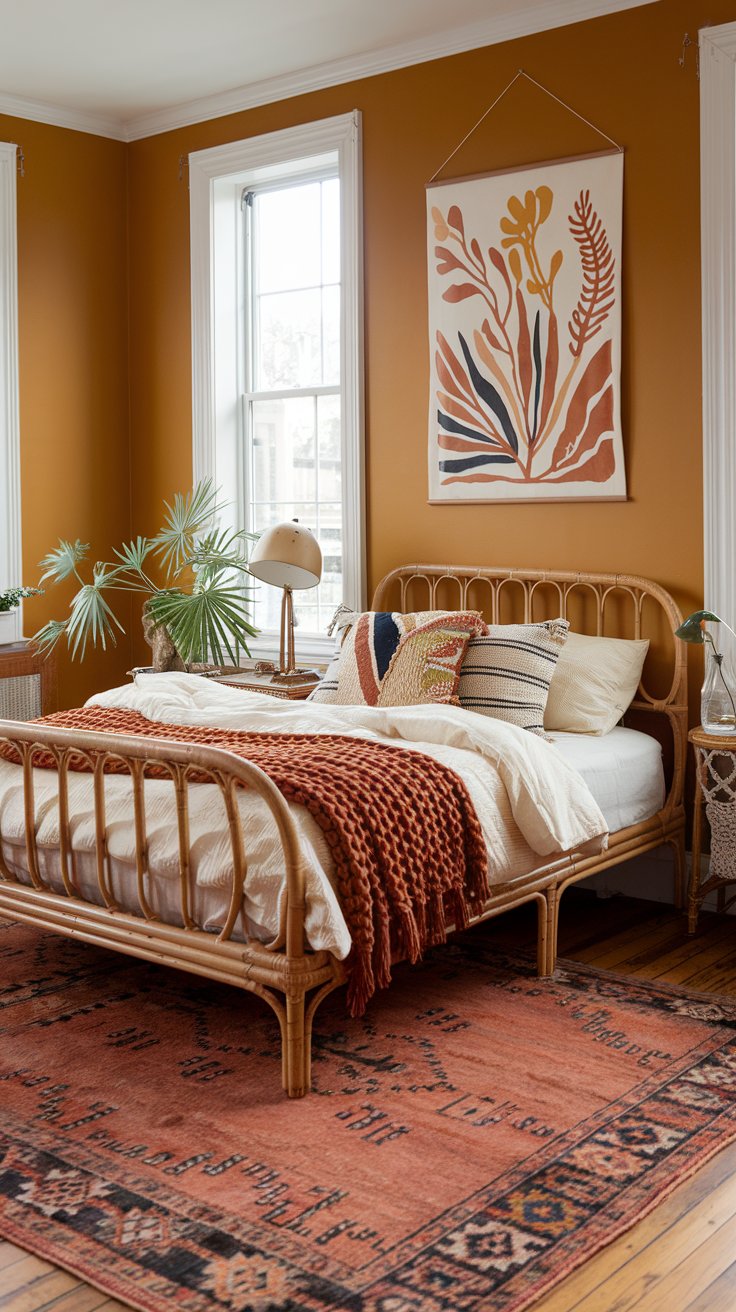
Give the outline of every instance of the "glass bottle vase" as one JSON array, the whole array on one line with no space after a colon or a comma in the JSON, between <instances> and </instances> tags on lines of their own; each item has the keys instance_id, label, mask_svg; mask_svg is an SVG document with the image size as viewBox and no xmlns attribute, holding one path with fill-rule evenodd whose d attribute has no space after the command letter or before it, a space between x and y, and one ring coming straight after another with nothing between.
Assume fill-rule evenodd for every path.
<instances>
[{"instance_id":1,"label":"glass bottle vase","mask_svg":"<svg viewBox=\"0 0 736 1312\"><path fill-rule=\"evenodd\" d=\"M732 676L722 653L707 650L706 655L705 679L701 691L701 723L704 730L711 734L736 735L736 693Z\"/></svg>"}]
</instances>

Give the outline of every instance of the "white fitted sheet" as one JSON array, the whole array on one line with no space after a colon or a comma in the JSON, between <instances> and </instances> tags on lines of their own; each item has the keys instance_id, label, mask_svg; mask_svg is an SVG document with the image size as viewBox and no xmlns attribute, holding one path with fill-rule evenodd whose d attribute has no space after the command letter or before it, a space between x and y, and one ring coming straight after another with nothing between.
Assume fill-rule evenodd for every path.
<instances>
[{"instance_id":1,"label":"white fitted sheet","mask_svg":"<svg viewBox=\"0 0 736 1312\"><path fill-rule=\"evenodd\" d=\"M607 734L599 736L553 731L549 733L555 747L581 775L601 810L611 833L647 819L656 814L663 805L666 791L661 746L653 737L635 730L617 726Z\"/></svg>"},{"instance_id":2,"label":"white fitted sheet","mask_svg":"<svg viewBox=\"0 0 736 1312\"><path fill-rule=\"evenodd\" d=\"M465 781L489 848L491 885L536 868L541 861L572 849L602 851L608 842L604 817L576 770L554 756L547 742L514 726L452 706L414 706L406 708L337 707L306 702L286 702L258 693L245 692L188 674L137 675L136 683L99 695L92 703L138 710L149 719L165 723L277 733L325 733L359 737L421 752L449 766ZM248 791L238 794L249 862L243 909L247 934L271 942L282 928L285 897L282 856L268 808ZM205 929L218 929L226 920L231 874L229 846L222 829L222 808L213 785L196 784L189 790L194 917ZM307 917L304 925L310 947L327 949L342 959L350 949L350 937L334 889L334 872L329 847L321 830L304 807L290 806L305 859ZM178 837L170 783L150 779L145 786L151 880L147 891L152 907L168 923L180 924ZM117 901L126 910L137 912L132 792L127 778L106 775L106 812L110 874ZM69 775L69 805L77 878L85 899L100 902L96 871L93 785L89 774ZM18 766L0 760L0 844L9 869L23 882L30 882L26 863L22 773ZM59 819L54 772L34 770L39 863L42 875L54 889L62 889L59 853Z\"/></svg>"}]
</instances>

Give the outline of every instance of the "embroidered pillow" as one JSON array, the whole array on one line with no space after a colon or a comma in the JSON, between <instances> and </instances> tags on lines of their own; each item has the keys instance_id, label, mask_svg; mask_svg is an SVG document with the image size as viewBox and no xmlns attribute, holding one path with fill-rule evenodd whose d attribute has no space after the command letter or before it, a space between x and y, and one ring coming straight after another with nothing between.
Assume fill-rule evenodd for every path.
<instances>
[{"instance_id":1,"label":"embroidered pillow","mask_svg":"<svg viewBox=\"0 0 736 1312\"><path fill-rule=\"evenodd\" d=\"M490 626L486 635L472 637L461 670L458 693L461 706L487 716L505 721L544 737L544 713L552 677L569 628L568 621L559 619L539 623Z\"/></svg>"},{"instance_id":2,"label":"embroidered pillow","mask_svg":"<svg viewBox=\"0 0 736 1312\"><path fill-rule=\"evenodd\" d=\"M600 735L608 733L621 718L636 694L649 644L647 639L624 640L570 633L563 655L554 673L544 717L545 729Z\"/></svg>"},{"instance_id":3,"label":"embroidered pillow","mask_svg":"<svg viewBox=\"0 0 736 1312\"><path fill-rule=\"evenodd\" d=\"M486 625L477 612L434 612L403 614L392 612L343 613L338 620L342 633L341 645L319 686L310 695L310 700L335 704L385 706L456 702L460 669L471 635L485 633Z\"/></svg>"}]
</instances>

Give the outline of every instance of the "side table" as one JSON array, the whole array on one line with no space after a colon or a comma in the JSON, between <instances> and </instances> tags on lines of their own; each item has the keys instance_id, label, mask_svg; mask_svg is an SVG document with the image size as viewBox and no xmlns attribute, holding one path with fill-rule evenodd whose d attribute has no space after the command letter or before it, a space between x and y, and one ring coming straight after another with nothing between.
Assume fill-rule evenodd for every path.
<instances>
[{"instance_id":1,"label":"side table","mask_svg":"<svg viewBox=\"0 0 736 1312\"><path fill-rule=\"evenodd\" d=\"M0 719L26 721L48 714L56 709L57 692L56 685L56 665L54 656L43 657L28 641L23 640L17 643L0 645Z\"/></svg>"},{"instance_id":2,"label":"side table","mask_svg":"<svg viewBox=\"0 0 736 1312\"><path fill-rule=\"evenodd\" d=\"M292 683L282 683L273 680L272 674L258 671L245 666L228 673L227 667L203 666L193 668L191 673L198 673L214 682L237 688L241 690L260 692L284 700L304 700L320 683L320 676L306 670L302 680ZM152 666L137 666L128 671L128 675L133 678L138 674L154 673Z\"/></svg>"},{"instance_id":3,"label":"side table","mask_svg":"<svg viewBox=\"0 0 736 1312\"><path fill-rule=\"evenodd\" d=\"M717 889L718 911L726 911L736 899L736 893L726 901L725 892L727 885L736 883L736 736L708 734L701 726L690 731L688 737L694 751L696 775L694 806L692 860L688 894L688 933L695 933L701 906L706 895ZM707 875L701 880L701 862L703 803L711 834L711 853Z\"/></svg>"},{"instance_id":4,"label":"side table","mask_svg":"<svg viewBox=\"0 0 736 1312\"><path fill-rule=\"evenodd\" d=\"M309 673L305 673L303 681L296 683L285 683L273 682L271 674L259 673L245 668L237 673L208 676L215 682L247 691L255 691L286 700L304 700L321 681Z\"/></svg>"}]
</instances>

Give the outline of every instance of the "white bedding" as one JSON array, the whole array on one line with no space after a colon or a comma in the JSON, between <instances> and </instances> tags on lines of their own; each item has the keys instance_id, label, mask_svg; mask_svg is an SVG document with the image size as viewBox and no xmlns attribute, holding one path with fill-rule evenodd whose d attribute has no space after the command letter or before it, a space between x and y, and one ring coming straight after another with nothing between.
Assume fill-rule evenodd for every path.
<instances>
[{"instance_id":1,"label":"white bedding","mask_svg":"<svg viewBox=\"0 0 736 1312\"><path fill-rule=\"evenodd\" d=\"M513 726L454 707L363 708L287 702L232 688L186 674L138 675L135 683L96 696L87 703L137 710L153 721L275 733L324 733L356 736L424 752L452 768L463 778L478 814L488 849L491 885L530 870L552 856L574 849L601 851L608 841L605 817L577 770L543 740ZM249 867L244 911L247 932L268 943L278 936L285 907L282 864L273 826L264 804L246 791L240 797ZM190 788L194 913L200 925L213 930L224 924L229 892L229 842L223 838L219 793L214 784ZM350 948L349 935L333 889L331 857L321 831L303 807L290 806L306 854L308 943L344 959ZM145 782L153 908L167 921L178 924L178 846L171 785L163 781ZM126 909L137 911L131 789L126 777L106 777L108 843L112 880L119 903ZM77 874L84 895L99 902L94 851L94 813L91 777L81 774L70 776L70 807ZM0 760L0 835L5 861L26 882L20 768ZM53 771L35 770L41 872L56 887L61 887L58 853L58 815Z\"/></svg>"},{"instance_id":2,"label":"white bedding","mask_svg":"<svg viewBox=\"0 0 736 1312\"><path fill-rule=\"evenodd\" d=\"M599 806L612 833L647 819L656 814L664 802L666 789L660 744L650 735L619 726L602 736L554 731L549 734L556 748L581 775Z\"/></svg>"}]
</instances>

